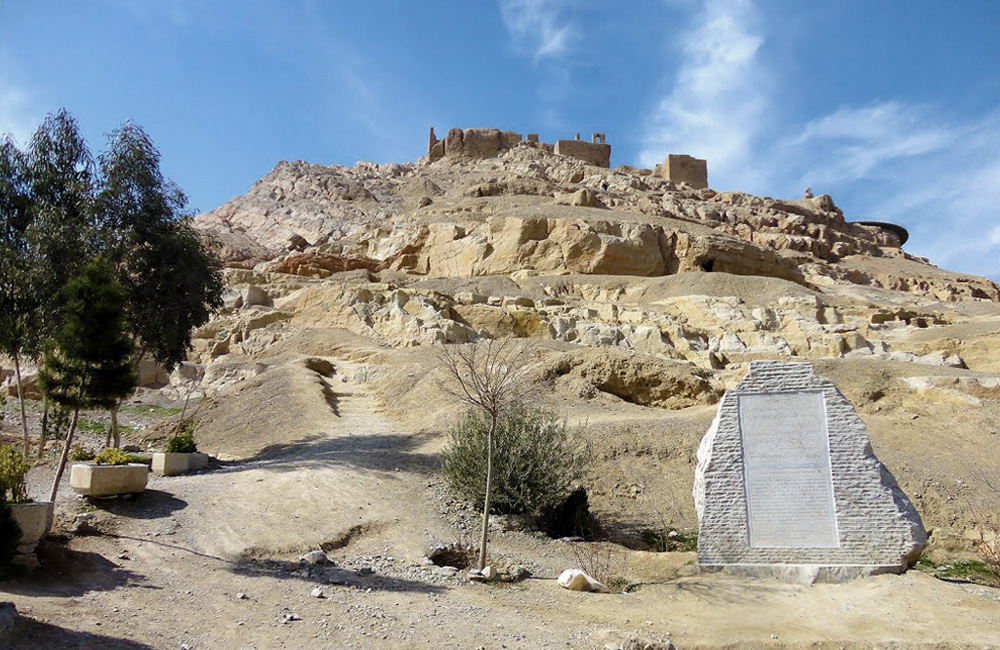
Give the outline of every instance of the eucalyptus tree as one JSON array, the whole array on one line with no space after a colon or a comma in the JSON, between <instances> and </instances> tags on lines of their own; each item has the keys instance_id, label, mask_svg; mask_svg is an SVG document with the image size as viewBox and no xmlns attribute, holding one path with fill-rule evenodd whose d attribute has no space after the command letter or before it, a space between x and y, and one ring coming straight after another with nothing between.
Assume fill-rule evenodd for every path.
<instances>
[{"instance_id":1,"label":"eucalyptus tree","mask_svg":"<svg viewBox=\"0 0 1000 650\"><path fill-rule=\"evenodd\" d=\"M2 218L0 237L0 350L13 358L20 386L20 361L38 356L41 342L55 333L63 319L64 295L62 289L84 264L101 254L112 266L118 283L124 291L126 331L135 343L131 365L135 366L144 355L170 370L183 360L190 346L192 330L205 322L221 304L222 284L220 264L207 243L192 226L185 194L160 172L160 155L147 134L130 121L110 134L108 148L95 165L75 120L64 110L47 116L22 153L8 136L0 145L0 211ZM112 435L118 447L117 404L112 407ZM29 449L27 422L21 402L26 455ZM38 449L43 451L47 417L43 416L42 438Z\"/></svg>"},{"instance_id":2,"label":"eucalyptus tree","mask_svg":"<svg viewBox=\"0 0 1000 650\"><path fill-rule=\"evenodd\" d=\"M0 285L0 321L3 325L0 340L1 349L14 360L19 397L24 395L20 361L38 356L40 342L55 331L60 321L62 305L62 288L92 253L92 233L93 164L88 149L75 120L64 110L47 116L32 137L25 151L20 151L8 135L0 146L0 165L3 179L0 183L0 208L3 230L0 243L0 269L4 280ZM24 401L20 400L25 455L29 454L30 446Z\"/></svg>"},{"instance_id":3,"label":"eucalyptus tree","mask_svg":"<svg viewBox=\"0 0 1000 650\"><path fill-rule=\"evenodd\" d=\"M8 136L0 142L0 350L14 361L19 399L23 392L20 361L23 355L32 356L37 349L37 327L33 320L38 312L37 308L40 297L32 282L33 267L29 260L27 229L30 222L30 186L26 156ZM19 400L24 441L24 454L29 454L30 444L24 400Z\"/></svg>"},{"instance_id":4,"label":"eucalyptus tree","mask_svg":"<svg viewBox=\"0 0 1000 650\"><path fill-rule=\"evenodd\" d=\"M190 346L192 330L205 322L220 305L223 286L219 262L191 224L185 195L175 184L164 177L160 169L160 154L142 128L130 121L111 134L108 150L99 157L100 186L95 203L102 251L116 266L118 279L125 292L127 327L136 344L134 365L146 355L169 371L184 359ZM119 444L115 407L112 411L112 430L115 446Z\"/></svg>"}]
</instances>

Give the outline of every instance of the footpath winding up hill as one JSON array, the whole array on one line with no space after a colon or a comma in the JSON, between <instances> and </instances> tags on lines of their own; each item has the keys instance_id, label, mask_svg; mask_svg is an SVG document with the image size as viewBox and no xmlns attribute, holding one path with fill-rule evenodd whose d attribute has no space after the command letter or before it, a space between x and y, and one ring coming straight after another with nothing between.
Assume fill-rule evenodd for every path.
<instances>
[{"instance_id":1,"label":"footpath winding up hill","mask_svg":"<svg viewBox=\"0 0 1000 650\"><path fill-rule=\"evenodd\" d=\"M73 577L16 586L13 600L34 620L29 639L171 648L374 647L601 648L633 638L671 639L681 648L1000 648L1000 593L984 586L943 582L919 572L859 580L843 585L792 585L695 574L692 554L628 551L625 574L643 585L633 593L597 596L560 591L551 578L575 563L572 544L544 538L500 517L492 546L500 563L525 565L535 577L509 589L473 585L423 561L432 547L472 535L477 517L445 494L436 460L455 409L437 388L433 346L512 335L532 340L537 400L567 415L593 449L592 473L585 482L593 508L617 540L638 548L643 531L696 526L691 495L695 451L724 390L738 382L753 359L808 359L852 401L869 427L875 451L913 500L931 533L931 559L974 559L975 508L998 507L998 495L984 485L1000 454L1000 287L983 278L948 272L904 252L898 229L849 222L828 195L793 201L693 188L644 169L597 167L525 142L486 158L451 156L409 164L330 166L281 162L245 194L196 219L196 225L219 242L227 269L226 308L197 333L189 362L142 395L143 400L196 399L199 447L224 460L222 468L193 476L156 479L141 499L101 507L93 524L104 535L71 538L48 558ZM303 568L285 562L322 547L340 566ZM64 529L80 505L66 495L58 510Z\"/></svg>"}]
</instances>

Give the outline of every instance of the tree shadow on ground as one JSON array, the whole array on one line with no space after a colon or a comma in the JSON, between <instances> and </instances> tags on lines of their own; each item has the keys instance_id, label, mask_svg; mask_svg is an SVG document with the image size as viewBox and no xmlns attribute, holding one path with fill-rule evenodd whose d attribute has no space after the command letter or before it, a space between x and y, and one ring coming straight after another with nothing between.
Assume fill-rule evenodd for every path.
<instances>
[{"instance_id":1,"label":"tree shadow on ground","mask_svg":"<svg viewBox=\"0 0 1000 650\"><path fill-rule=\"evenodd\" d=\"M431 594L445 592L445 587L425 582L375 573L363 575L353 570L334 566L314 566L266 559L264 560L248 560L233 564L229 570L237 575L252 577L268 577L281 580L292 580L316 587L370 589L376 591L389 591Z\"/></svg>"},{"instance_id":2,"label":"tree shadow on ground","mask_svg":"<svg viewBox=\"0 0 1000 650\"><path fill-rule=\"evenodd\" d=\"M169 493L157 490L148 489L143 492L128 498L104 499L90 499L89 502L94 506L117 516L135 519L156 519L170 516L173 513L187 507L187 502L177 498Z\"/></svg>"},{"instance_id":3,"label":"tree shadow on ground","mask_svg":"<svg viewBox=\"0 0 1000 650\"><path fill-rule=\"evenodd\" d=\"M397 470L422 474L436 473L440 467L439 455L414 451L425 444L431 434L394 434L344 435L332 438L317 434L289 444L267 446L251 459L224 463L218 472L239 471L246 469L264 469L281 472L312 468L338 466L367 470L390 479Z\"/></svg>"},{"instance_id":4,"label":"tree shadow on ground","mask_svg":"<svg viewBox=\"0 0 1000 650\"><path fill-rule=\"evenodd\" d=\"M27 596L62 597L78 597L94 591L109 591L126 585L143 586L146 577L121 567L98 553L74 550L57 540L48 537L39 543L35 552L40 564L39 569L0 584L0 591Z\"/></svg>"},{"instance_id":5,"label":"tree shadow on ground","mask_svg":"<svg viewBox=\"0 0 1000 650\"><path fill-rule=\"evenodd\" d=\"M101 533L110 538L129 540L141 544L147 544L156 546L167 549L179 551L202 558L212 560L226 564L234 564L233 560L229 560L220 557L205 553L183 546L153 539L143 538L115 533Z\"/></svg>"},{"instance_id":6,"label":"tree shadow on ground","mask_svg":"<svg viewBox=\"0 0 1000 650\"><path fill-rule=\"evenodd\" d=\"M11 645L1 646L13 650L40 650L44 648L66 650L152 650L152 646L125 639L66 629L48 623L44 623L24 616L19 616L16 621Z\"/></svg>"},{"instance_id":7,"label":"tree shadow on ground","mask_svg":"<svg viewBox=\"0 0 1000 650\"><path fill-rule=\"evenodd\" d=\"M685 593L712 604L753 604L759 597L787 594L793 590L795 585L789 584L771 583L765 580L758 580L742 578L734 579L734 577L711 573L707 575L680 579L666 584L665 587L672 587L679 592Z\"/></svg>"}]
</instances>

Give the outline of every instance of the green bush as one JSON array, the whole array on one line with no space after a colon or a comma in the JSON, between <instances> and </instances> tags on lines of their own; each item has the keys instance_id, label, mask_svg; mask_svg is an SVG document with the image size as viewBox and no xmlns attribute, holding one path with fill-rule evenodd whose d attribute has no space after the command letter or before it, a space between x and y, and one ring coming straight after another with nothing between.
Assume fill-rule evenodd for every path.
<instances>
[{"instance_id":1,"label":"green bush","mask_svg":"<svg viewBox=\"0 0 1000 650\"><path fill-rule=\"evenodd\" d=\"M192 430L189 428L168 439L166 447L166 452L171 453L193 453L197 452L197 447Z\"/></svg>"},{"instance_id":2,"label":"green bush","mask_svg":"<svg viewBox=\"0 0 1000 650\"><path fill-rule=\"evenodd\" d=\"M573 490L573 485L584 473L587 456L585 448L573 439L564 420L548 411L518 405L501 414L495 435L494 479L491 512L507 514L526 513L538 519L562 505ZM481 508L484 501L487 459L488 416L478 411L469 411L451 430L448 445L443 453L443 470L451 488L457 495Z\"/></svg>"},{"instance_id":3,"label":"green bush","mask_svg":"<svg viewBox=\"0 0 1000 650\"><path fill-rule=\"evenodd\" d=\"M12 513L10 507L0 491L0 578L5 577L9 571L12 558L16 552L17 546L22 536L22 532Z\"/></svg>"},{"instance_id":4,"label":"green bush","mask_svg":"<svg viewBox=\"0 0 1000 650\"><path fill-rule=\"evenodd\" d=\"M68 455L69 459L75 462L81 462L92 461L95 457L95 453L80 445L73 445Z\"/></svg>"},{"instance_id":5,"label":"green bush","mask_svg":"<svg viewBox=\"0 0 1000 650\"><path fill-rule=\"evenodd\" d=\"M128 454L119 449L111 448L105 448L96 455L93 460L97 465L125 465L131 462Z\"/></svg>"},{"instance_id":6,"label":"green bush","mask_svg":"<svg viewBox=\"0 0 1000 650\"><path fill-rule=\"evenodd\" d=\"M12 503L21 503L29 501L27 494L26 478L30 465L19 451L12 445L0 445L0 496Z\"/></svg>"}]
</instances>

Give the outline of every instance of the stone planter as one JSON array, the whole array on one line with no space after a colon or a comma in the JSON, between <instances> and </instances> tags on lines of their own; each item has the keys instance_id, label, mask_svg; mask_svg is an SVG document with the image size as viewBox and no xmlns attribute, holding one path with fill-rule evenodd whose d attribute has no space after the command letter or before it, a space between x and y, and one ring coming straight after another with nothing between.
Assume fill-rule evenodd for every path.
<instances>
[{"instance_id":1,"label":"stone planter","mask_svg":"<svg viewBox=\"0 0 1000 650\"><path fill-rule=\"evenodd\" d=\"M182 474L207 467L209 458L207 454L199 453L185 453L155 452L152 459L152 470L155 474L163 476L170 476Z\"/></svg>"},{"instance_id":2,"label":"stone planter","mask_svg":"<svg viewBox=\"0 0 1000 650\"><path fill-rule=\"evenodd\" d=\"M52 526L54 511L54 503L50 501L37 501L39 502L17 503L9 504L13 513L13 518L18 524L22 532L22 537L17 549L19 553L29 554L33 553L40 539L48 533Z\"/></svg>"},{"instance_id":3,"label":"stone planter","mask_svg":"<svg viewBox=\"0 0 1000 650\"><path fill-rule=\"evenodd\" d=\"M144 491L148 479L149 467L144 464L110 465L74 464L71 470L70 485L77 494L94 497L110 496L122 494L137 493Z\"/></svg>"}]
</instances>

